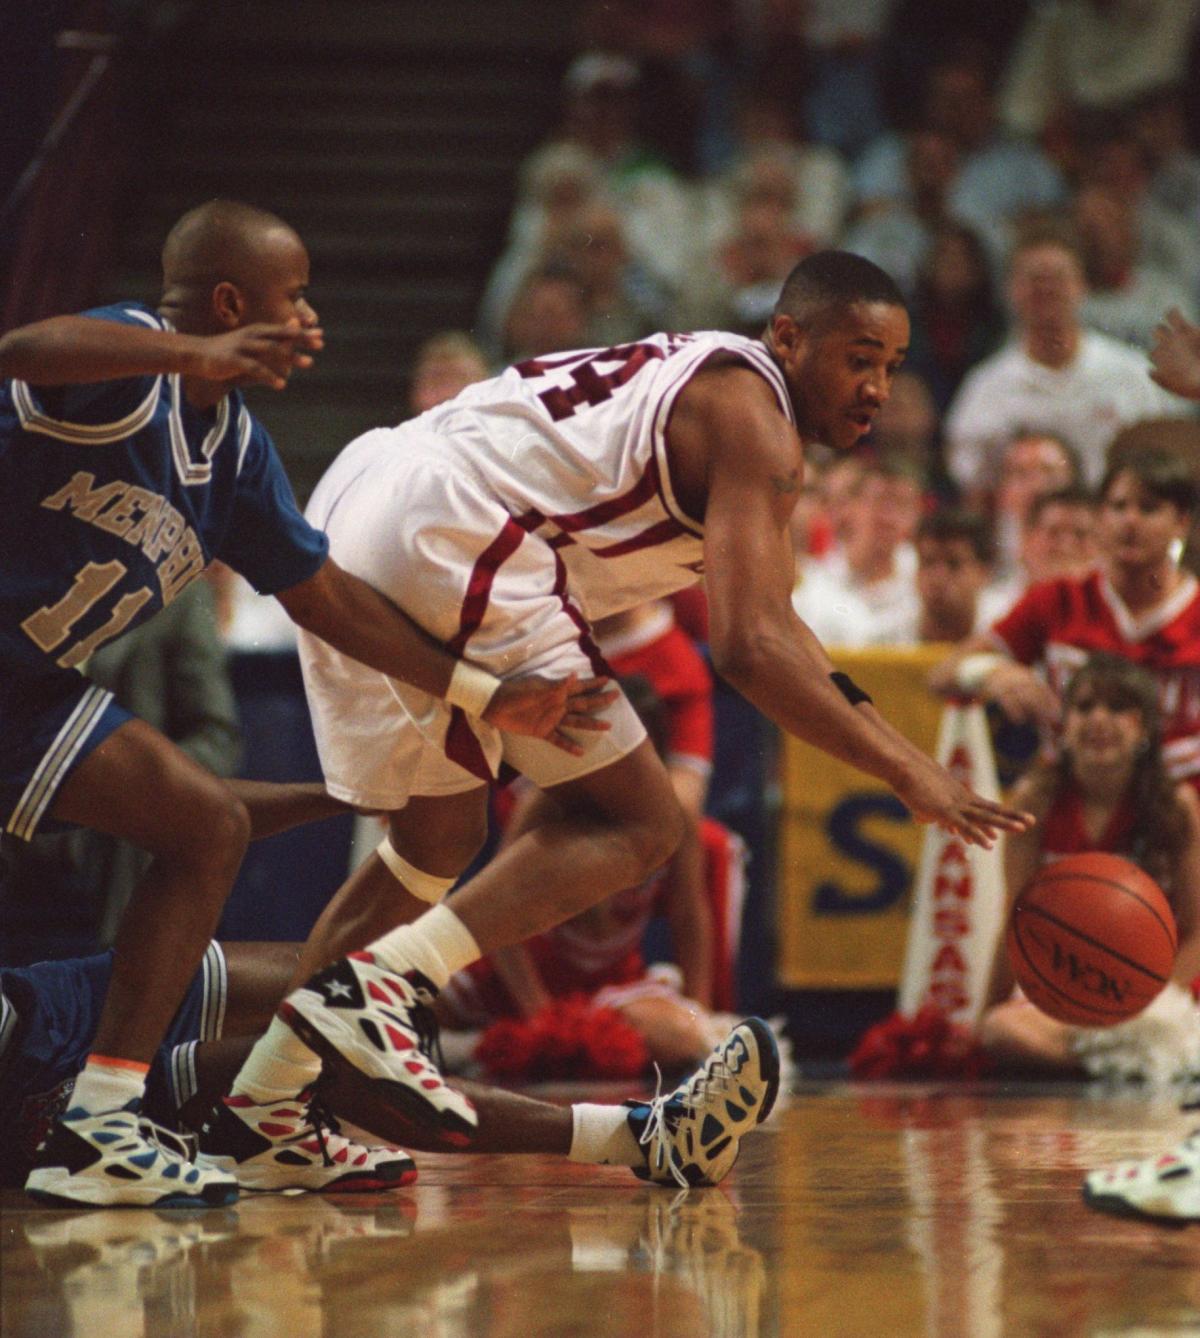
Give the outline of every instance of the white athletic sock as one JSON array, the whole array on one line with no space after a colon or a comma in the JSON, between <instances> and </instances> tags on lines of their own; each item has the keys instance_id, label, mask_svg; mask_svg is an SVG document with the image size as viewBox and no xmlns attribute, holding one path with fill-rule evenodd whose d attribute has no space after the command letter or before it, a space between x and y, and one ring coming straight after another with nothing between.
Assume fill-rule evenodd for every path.
<instances>
[{"instance_id":1,"label":"white athletic sock","mask_svg":"<svg viewBox=\"0 0 1200 1338\"><path fill-rule=\"evenodd\" d=\"M149 1064L95 1054L91 1054L76 1081L68 1108L81 1107L90 1114L120 1109L134 1099L141 1100L144 1095Z\"/></svg>"},{"instance_id":2,"label":"white athletic sock","mask_svg":"<svg viewBox=\"0 0 1200 1338\"><path fill-rule=\"evenodd\" d=\"M450 907L437 904L411 924L399 926L372 943L368 950L386 966L399 974L413 968L423 973L439 990L444 987L451 975L479 959L481 951L469 929Z\"/></svg>"},{"instance_id":3,"label":"white athletic sock","mask_svg":"<svg viewBox=\"0 0 1200 1338\"><path fill-rule=\"evenodd\" d=\"M248 1096L254 1103L263 1104L293 1097L312 1084L320 1074L321 1060L282 1020L276 1017L272 1019L268 1030L254 1045L232 1087L232 1093Z\"/></svg>"},{"instance_id":4,"label":"white athletic sock","mask_svg":"<svg viewBox=\"0 0 1200 1338\"><path fill-rule=\"evenodd\" d=\"M581 1103L572 1105L573 1133L568 1157L571 1161L595 1165L620 1165L633 1167L645 1164L646 1157L628 1123L628 1110L622 1106Z\"/></svg>"}]
</instances>

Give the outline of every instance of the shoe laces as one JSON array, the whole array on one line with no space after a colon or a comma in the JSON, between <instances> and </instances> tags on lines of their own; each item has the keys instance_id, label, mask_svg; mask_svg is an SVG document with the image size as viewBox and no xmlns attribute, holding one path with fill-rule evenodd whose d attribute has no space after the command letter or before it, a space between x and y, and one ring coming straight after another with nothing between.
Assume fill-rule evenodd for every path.
<instances>
[{"instance_id":1,"label":"shoe laces","mask_svg":"<svg viewBox=\"0 0 1200 1338\"><path fill-rule=\"evenodd\" d=\"M137 1122L138 1133L148 1142L170 1158L176 1158L189 1163L195 1163L199 1148L199 1140L195 1134L177 1132L159 1124L145 1116L139 1116Z\"/></svg>"},{"instance_id":2,"label":"shoe laces","mask_svg":"<svg viewBox=\"0 0 1200 1338\"><path fill-rule=\"evenodd\" d=\"M710 1092L723 1093L731 1089L735 1082L735 1076L726 1063L722 1055L714 1053L705 1063L700 1070L689 1079L679 1094L682 1100L693 1109L707 1098Z\"/></svg>"},{"instance_id":3,"label":"shoe laces","mask_svg":"<svg viewBox=\"0 0 1200 1338\"><path fill-rule=\"evenodd\" d=\"M638 1142L647 1148L648 1159L658 1148L664 1150L667 1167L677 1184L686 1189L691 1189L690 1183L675 1163L666 1144L686 1116L693 1115L710 1094L728 1091L736 1079L721 1055L713 1055L685 1084L666 1096L661 1095L662 1073L655 1063L656 1083L655 1095L648 1104L647 1122Z\"/></svg>"},{"instance_id":4,"label":"shoe laces","mask_svg":"<svg viewBox=\"0 0 1200 1338\"><path fill-rule=\"evenodd\" d=\"M663 1154L667 1167L677 1184L686 1189L691 1188L688 1181L671 1156L669 1141L676 1128L685 1108L680 1094L676 1092L663 1096L661 1092L662 1076L661 1070L656 1062L654 1066L656 1075L656 1088L654 1097L649 1101L646 1123L638 1139L639 1144L645 1148L648 1161L653 1161L656 1152Z\"/></svg>"},{"instance_id":5,"label":"shoe laces","mask_svg":"<svg viewBox=\"0 0 1200 1338\"><path fill-rule=\"evenodd\" d=\"M341 1127L337 1118L329 1108L324 1098L314 1091L309 1097L305 1112L306 1121L312 1128L317 1140L325 1167L334 1166L333 1160L328 1151L328 1137L341 1135Z\"/></svg>"},{"instance_id":6,"label":"shoe laces","mask_svg":"<svg viewBox=\"0 0 1200 1338\"><path fill-rule=\"evenodd\" d=\"M431 1006L432 998L425 990L415 990L418 1002L409 1006L409 1016L417 1041L419 1050L429 1061L435 1065L440 1073L445 1071L445 1062L440 1039L440 1030L436 1016Z\"/></svg>"}]
</instances>

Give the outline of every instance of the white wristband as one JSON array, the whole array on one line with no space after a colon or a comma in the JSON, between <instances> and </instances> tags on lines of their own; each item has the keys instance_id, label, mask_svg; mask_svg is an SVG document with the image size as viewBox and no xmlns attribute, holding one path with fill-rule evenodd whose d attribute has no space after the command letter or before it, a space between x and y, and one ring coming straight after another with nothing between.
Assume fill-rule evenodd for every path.
<instances>
[{"instance_id":1,"label":"white wristband","mask_svg":"<svg viewBox=\"0 0 1200 1338\"><path fill-rule=\"evenodd\" d=\"M481 717L501 684L501 680L487 672L460 659L456 664L444 699L473 717Z\"/></svg>"},{"instance_id":2,"label":"white wristband","mask_svg":"<svg viewBox=\"0 0 1200 1338\"><path fill-rule=\"evenodd\" d=\"M1004 657L996 652L978 652L965 657L957 667L955 674L955 684L958 689L966 693L973 694L978 693L993 670L1003 663Z\"/></svg>"}]
</instances>

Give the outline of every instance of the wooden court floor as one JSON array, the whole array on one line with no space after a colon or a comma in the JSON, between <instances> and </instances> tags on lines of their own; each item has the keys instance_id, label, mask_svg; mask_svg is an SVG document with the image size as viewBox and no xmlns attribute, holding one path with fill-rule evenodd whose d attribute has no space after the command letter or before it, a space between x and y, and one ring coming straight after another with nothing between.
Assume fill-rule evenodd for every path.
<instances>
[{"instance_id":1,"label":"wooden court floor","mask_svg":"<svg viewBox=\"0 0 1200 1338\"><path fill-rule=\"evenodd\" d=\"M355 1198L258 1196L209 1213L46 1210L7 1190L2 1200L0 1327L6 1338L375 1338L382 1335L421 1338L674 1338L813 1335L819 1338L981 1338L1200 1335L1200 1225L1171 1229L1097 1215L1079 1201L1081 1171L1109 1159L1161 1150L1188 1127L1170 1099L1078 1089L804 1085L745 1146L739 1164L722 1188L683 1194L642 1185L621 1169L587 1169L547 1158L421 1157L421 1180L408 1190Z\"/></svg>"}]
</instances>

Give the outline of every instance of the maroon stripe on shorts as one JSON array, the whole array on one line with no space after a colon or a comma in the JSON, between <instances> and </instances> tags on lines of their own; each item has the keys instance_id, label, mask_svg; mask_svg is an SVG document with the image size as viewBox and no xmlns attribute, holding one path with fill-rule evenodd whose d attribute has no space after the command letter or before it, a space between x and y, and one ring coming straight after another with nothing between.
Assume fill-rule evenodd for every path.
<instances>
[{"instance_id":1,"label":"maroon stripe on shorts","mask_svg":"<svg viewBox=\"0 0 1200 1338\"><path fill-rule=\"evenodd\" d=\"M462 709L454 705L451 709L451 716L445 737L444 750L448 758L484 782L491 782L493 777L482 748Z\"/></svg>"},{"instance_id":2,"label":"maroon stripe on shorts","mask_svg":"<svg viewBox=\"0 0 1200 1338\"><path fill-rule=\"evenodd\" d=\"M671 517L659 522L629 539L601 548L591 550L594 556L602 558L617 558L633 552L667 543L682 535L692 536L692 532Z\"/></svg>"},{"instance_id":3,"label":"maroon stripe on shorts","mask_svg":"<svg viewBox=\"0 0 1200 1338\"><path fill-rule=\"evenodd\" d=\"M505 524L499 534L477 559L470 577L460 613L460 629L447 648L456 657L462 657L467 642L481 624L485 615L496 574L500 567L516 550L523 540L529 527L510 519Z\"/></svg>"},{"instance_id":4,"label":"maroon stripe on shorts","mask_svg":"<svg viewBox=\"0 0 1200 1338\"><path fill-rule=\"evenodd\" d=\"M593 638L590 626L582 614L568 599L566 593L567 571L560 554L555 551L556 574L554 593L559 599L565 614L576 626L579 632L578 639L580 647L589 660L594 675L604 677L614 677L613 671L604 658Z\"/></svg>"}]
</instances>

